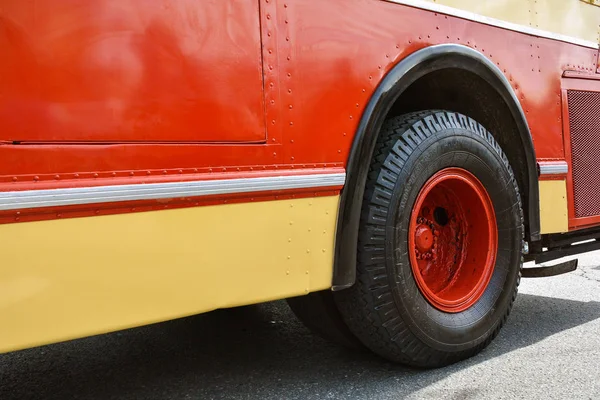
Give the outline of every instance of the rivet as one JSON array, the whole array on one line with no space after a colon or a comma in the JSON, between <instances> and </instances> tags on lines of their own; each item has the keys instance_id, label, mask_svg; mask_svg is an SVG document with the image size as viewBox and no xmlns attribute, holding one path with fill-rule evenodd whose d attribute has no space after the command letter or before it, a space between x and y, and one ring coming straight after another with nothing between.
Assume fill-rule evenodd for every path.
<instances>
[{"instance_id":1,"label":"rivet","mask_svg":"<svg viewBox=\"0 0 600 400\"><path fill-rule=\"evenodd\" d=\"M77 173L75 173L74 176L75 178L79 178L79 174Z\"/></svg>"},{"instance_id":2,"label":"rivet","mask_svg":"<svg viewBox=\"0 0 600 400\"><path fill-rule=\"evenodd\" d=\"M275 104L275 101L274 100L270 100L270 104L273 104L271 105Z\"/></svg>"},{"instance_id":3,"label":"rivet","mask_svg":"<svg viewBox=\"0 0 600 400\"><path fill-rule=\"evenodd\" d=\"M94 178L98 178L98 174L96 173L94 173L93 176ZM58 175L54 177L57 179L59 179Z\"/></svg>"},{"instance_id":4,"label":"rivet","mask_svg":"<svg viewBox=\"0 0 600 400\"><path fill-rule=\"evenodd\" d=\"M116 176L116 172L112 172L111 176L112 175L114 178Z\"/></svg>"},{"instance_id":5,"label":"rivet","mask_svg":"<svg viewBox=\"0 0 600 400\"><path fill-rule=\"evenodd\" d=\"M136 208L134 207L132 208L131 209L132 212L136 211Z\"/></svg>"},{"instance_id":6,"label":"rivet","mask_svg":"<svg viewBox=\"0 0 600 400\"><path fill-rule=\"evenodd\" d=\"M60 180L60 176L58 174L53 177L58 180L59 178ZM96 177L99 175L95 174L93 175ZM13 180L15 180L14 178Z\"/></svg>"},{"instance_id":7,"label":"rivet","mask_svg":"<svg viewBox=\"0 0 600 400\"><path fill-rule=\"evenodd\" d=\"M289 41L291 39L288 37L286 37L286 41Z\"/></svg>"},{"instance_id":8,"label":"rivet","mask_svg":"<svg viewBox=\"0 0 600 400\"><path fill-rule=\"evenodd\" d=\"M292 89L288 89L288 93L292 93Z\"/></svg>"},{"instance_id":9,"label":"rivet","mask_svg":"<svg viewBox=\"0 0 600 400\"><path fill-rule=\"evenodd\" d=\"M99 214L100 211L97 209L96 211L95 209L95 214Z\"/></svg>"},{"instance_id":10,"label":"rivet","mask_svg":"<svg viewBox=\"0 0 600 400\"><path fill-rule=\"evenodd\" d=\"M290 238L288 238L288 242L291 242L293 240ZM291 223L290 224L291 226Z\"/></svg>"},{"instance_id":11,"label":"rivet","mask_svg":"<svg viewBox=\"0 0 600 400\"><path fill-rule=\"evenodd\" d=\"M273 70L273 66L271 65L270 64L268 68L270 69L268 70Z\"/></svg>"},{"instance_id":12,"label":"rivet","mask_svg":"<svg viewBox=\"0 0 600 400\"><path fill-rule=\"evenodd\" d=\"M274 87L274 83L272 82L268 85L272 88Z\"/></svg>"},{"instance_id":13,"label":"rivet","mask_svg":"<svg viewBox=\"0 0 600 400\"><path fill-rule=\"evenodd\" d=\"M307 249L306 252L309 253L310 253L310 249ZM308 272L307 271L307 273L308 273Z\"/></svg>"},{"instance_id":14,"label":"rivet","mask_svg":"<svg viewBox=\"0 0 600 400\"><path fill-rule=\"evenodd\" d=\"M269 38L271 36L271 32L268 32L267 35Z\"/></svg>"},{"instance_id":15,"label":"rivet","mask_svg":"<svg viewBox=\"0 0 600 400\"><path fill-rule=\"evenodd\" d=\"M270 14L267 14L266 17L268 19L272 18L271 17Z\"/></svg>"},{"instance_id":16,"label":"rivet","mask_svg":"<svg viewBox=\"0 0 600 400\"><path fill-rule=\"evenodd\" d=\"M347 136L347 133L345 132L344 131L343 136Z\"/></svg>"},{"instance_id":17,"label":"rivet","mask_svg":"<svg viewBox=\"0 0 600 400\"><path fill-rule=\"evenodd\" d=\"M350 114L349 119L351 119L352 121L353 117L352 114L351 116Z\"/></svg>"},{"instance_id":18,"label":"rivet","mask_svg":"<svg viewBox=\"0 0 600 400\"><path fill-rule=\"evenodd\" d=\"M17 217L16 216L15 221L19 221L20 219L21 218Z\"/></svg>"},{"instance_id":19,"label":"rivet","mask_svg":"<svg viewBox=\"0 0 600 400\"><path fill-rule=\"evenodd\" d=\"M291 138L290 143L294 143L294 140L292 139Z\"/></svg>"},{"instance_id":20,"label":"rivet","mask_svg":"<svg viewBox=\"0 0 600 400\"><path fill-rule=\"evenodd\" d=\"M130 176L134 176L134 172L130 172L129 174Z\"/></svg>"},{"instance_id":21,"label":"rivet","mask_svg":"<svg viewBox=\"0 0 600 400\"><path fill-rule=\"evenodd\" d=\"M295 158L294 156L291 156L291 159L292 161L296 159Z\"/></svg>"},{"instance_id":22,"label":"rivet","mask_svg":"<svg viewBox=\"0 0 600 400\"><path fill-rule=\"evenodd\" d=\"M284 4L284 8L287 8L289 6L286 4Z\"/></svg>"},{"instance_id":23,"label":"rivet","mask_svg":"<svg viewBox=\"0 0 600 400\"><path fill-rule=\"evenodd\" d=\"M183 172L182 169L179 169L178 172L180 174L184 173Z\"/></svg>"},{"instance_id":24,"label":"rivet","mask_svg":"<svg viewBox=\"0 0 600 400\"><path fill-rule=\"evenodd\" d=\"M272 121L273 126L276 122L275 120L272 120Z\"/></svg>"},{"instance_id":25,"label":"rivet","mask_svg":"<svg viewBox=\"0 0 600 400\"><path fill-rule=\"evenodd\" d=\"M286 270L286 275L289 275L290 273L289 269L287 272ZM288 255L288 260L290 258Z\"/></svg>"},{"instance_id":26,"label":"rivet","mask_svg":"<svg viewBox=\"0 0 600 400\"><path fill-rule=\"evenodd\" d=\"M146 174L149 175L152 173L150 171L146 171Z\"/></svg>"},{"instance_id":27,"label":"rivet","mask_svg":"<svg viewBox=\"0 0 600 400\"><path fill-rule=\"evenodd\" d=\"M370 81L372 78L371 74L369 77Z\"/></svg>"},{"instance_id":28,"label":"rivet","mask_svg":"<svg viewBox=\"0 0 600 400\"><path fill-rule=\"evenodd\" d=\"M165 170L162 171L163 174L167 174L167 171Z\"/></svg>"},{"instance_id":29,"label":"rivet","mask_svg":"<svg viewBox=\"0 0 600 400\"><path fill-rule=\"evenodd\" d=\"M308 275L309 273L308 269L305 273L306 274Z\"/></svg>"},{"instance_id":30,"label":"rivet","mask_svg":"<svg viewBox=\"0 0 600 400\"><path fill-rule=\"evenodd\" d=\"M330 212L326 211L326 215L330 214L328 213Z\"/></svg>"},{"instance_id":31,"label":"rivet","mask_svg":"<svg viewBox=\"0 0 600 400\"><path fill-rule=\"evenodd\" d=\"M293 107L294 106L290 104L289 107L289 109L292 109Z\"/></svg>"},{"instance_id":32,"label":"rivet","mask_svg":"<svg viewBox=\"0 0 600 400\"><path fill-rule=\"evenodd\" d=\"M198 172L198 169L196 168L195 167L193 171L196 173ZM212 172L212 169L211 170Z\"/></svg>"},{"instance_id":33,"label":"rivet","mask_svg":"<svg viewBox=\"0 0 600 400\"><path fill-rule=\"evenodd\" d=\"M307 287L305 290L306 293L309 293L309 289Z\"/></svg>"},{"instance_id":34,"label":"rivet","mask_svg":"<svg viewBox=\"0 0 600 400\"><path fill-rule=\"evenodd\" d=\"M322 249L322 252L325 253L326 251L326 249Z\"/></svg>"},{"instance_id":35,"label":"rivet","mask_svg":"<svg viewBox=\"0 0 600 400\"><path fill-rule=\"evenodd\" d=\"M275 151L273 154L274 158L277 154Z\"/></svg>"},{"instance_id":36,"label":"rivet","mask_svg":"<svg viewBox=\"0 0 600 400\"><path fill-rule=\"evenodd\" d=\"M18 211L19 212L16 212L17 217L18 216L22 213Z\"/></svg>"},{"instance_id":37,"label":"rivet","mask_svg":"<svg viewBox=\"0 0 600 400\"><path fill-rule=\"evenodd\" d=\"M290 207L293 208L293 204L290 204Z\"/></svg>"},{"instance_id":38,"label":"rivet","mask_svg":"<svg viewBox=\"0 0 600 400\"><path fill-rule=\"evenodd\" d=\"M57 214L56 215L57 218L61 218L62 215L59 213Z\"/></svg>"},{"instance_id":39,"label":"rivet","mask_svg":"<svg viewBox=\"0 0 600 400\"><path fill-rule=\"evenodd\" d=\"M287 25L289 21L287 19L284 21Z\"/></svg>"},{"instance_id":40,"label":"rivet","mask_svg":"<svg viewBox=\"0 0 600 400\"><path fill-rule=\"evenodd\" d=\"M12 177L13 182L14 181L17 181L19 179L16 177Z\"/></svg>"},{"instance_id":41,"label":"rivet","mask_svg":"<svg viewBox=\"0 0 600 400\"><path fill-rule=\"evenodd\" d=\"M287 76L290 77L291 77L291 73L287 73Z\"/></svg>"},{"instance_id":42,"label":"rivet","mask_svg":"<svg viewBox=\"0 0 600 400\"><path fill-rule=\"evenodd\" d=\"M338 153L341 153L341 150L338 150Z\"/></svg>"},{"instance_id":43,"label":"rivet","mask_svg":"<svg viewBox=\"0 0 600 400\"><path fill-rule=\"evenodd\" d=\"M39 177L38 176L34 176L33 180L34 178L34 181L38 181L39 179Z\"/></svg>"},{"instance_id":44,"label":"rivet","mask_svg":"<svg viewBox=\"0 0 600 400\"><path fill-rule=\"evenodd\" d=\"M291 120L289 124L291 126L293 126L293 122Z\"/></svg>"},{"instance_id":45,"label":"rivet","mask_svg":"<svg viewBox=\"0 0 600 400\"><path fill-rule=\"evenodd\" d=\"M272 138L272 142L275 142L277 140L274 138Z\"/></svg>"}]
</instances>

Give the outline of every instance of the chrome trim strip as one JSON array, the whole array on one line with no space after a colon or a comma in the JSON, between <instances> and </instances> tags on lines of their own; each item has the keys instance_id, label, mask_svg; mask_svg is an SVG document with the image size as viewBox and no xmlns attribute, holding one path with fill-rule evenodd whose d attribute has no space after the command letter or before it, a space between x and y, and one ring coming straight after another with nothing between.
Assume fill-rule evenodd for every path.
<instances>
[{"instance_id":1,"label":"chrome trim strip","mask_svg":"<svg viewBox=\"0 0 600 400\"><path fill-rule=\"evenodd\" d=\"M523 25L513 23L485 16L471 12L422 0L382 0L388 2L395 3L458 17L461 18L485 24L531 35L555 40L574 44L595 49L600 48L598 43L565 35L555 33Z\"/></svg>"},{"instance_id":2,"label":"chrome trim strip","mask_svg":"<svg viewBox=\"0 0 600 400\"><path fill-rule=\"evenodd\" d=\"M568 173L568 166L567 162L561 161L556 162L538 162L540 172L540 176L545 175L559 175Z\"/></svg>"},{"instance_id":3,"label":"chrome trim strip","mask_svg":"<svg viewBox=\"0 0 600 400\"><path fill-rule=\"evenodd\" d=\"M282 190L326 187L331 186L342 186L345 182L346 173L331 173L327 174L298 175L231 179L178 182L118 185L90 187L0 192L0 210L9 210L74 205L116 202L138 200L148 200L215 195Z\"/></svg>"}]
</instances>

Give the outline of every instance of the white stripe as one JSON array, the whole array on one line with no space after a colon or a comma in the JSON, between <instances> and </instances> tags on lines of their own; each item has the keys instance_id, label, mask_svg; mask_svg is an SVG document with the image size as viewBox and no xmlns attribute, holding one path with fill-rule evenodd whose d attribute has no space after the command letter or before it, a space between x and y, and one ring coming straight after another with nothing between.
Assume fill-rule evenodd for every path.
<instances>
[{"instance_id":1,"label":"white stripe","mask_svg":"<svg viewBox=\"0 0 600 400\"><path fill-rule=\"evenodd\" d=\"M595 49L600 48L598 43L534 28L523 25L512 23L497 19L443 5L437 4L422 0L383 0L385 1L409 6L449 15L485 24L531 35L555 40L574 44Z\"/></svg>"},{"instance_id":2,"label":"white stripe","mask_svg":"<svg viewBox=\"0 0 600 400\"><path fill-rule=\"evenodd\" d=\"M540 175L551 175L568 174L568 166L567 162L561 161L555 162L539 162Z\"/></svg>"},{"instance_id":3,"label":"white stripe","mask_svg":"<svg viewBox=\"0 0 600 400\"><path fill-rule=\"evenodd\" d=\"M148 200L242 193L335 186L342 186L345 182L346 173L331 173L327 174L298 175L265 177L161 183L117 185L92 187L0 192L0 210L7 210L102 203L138 200Z\"/></svg>"}]
</instances>

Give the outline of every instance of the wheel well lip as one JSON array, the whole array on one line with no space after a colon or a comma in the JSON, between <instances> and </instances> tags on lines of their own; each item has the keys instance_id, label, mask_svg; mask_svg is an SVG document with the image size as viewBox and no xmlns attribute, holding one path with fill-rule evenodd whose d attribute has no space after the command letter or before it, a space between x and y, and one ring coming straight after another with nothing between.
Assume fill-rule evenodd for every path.
<instances>
[{"instance_id":1,"label":"wheel well lip","mask_svg":"<svg viewBox=\"0 0 600 400\"><path fill-rule=\"evenodd\" d=\"M528 214L529 238L533 241L540 240L539 193L537 164L533 142L527 121L521 105L508 80L497 66L480 52L464 45L452 44L442 44L431 46L418 50L404 58L389 71L379 84L370 99L363 113L354 137L346 169L346 183L341 193L335 241L332 290L339 290L352 286L356 278L356 256L361 207L369 166L364 160L371 160L378 134L385 118L400 95L414 82L428 73L447 68L457 68L475 73L493 87L507 105L517 125L526 156L528 193Z\"/></svg>"}]
</instances>

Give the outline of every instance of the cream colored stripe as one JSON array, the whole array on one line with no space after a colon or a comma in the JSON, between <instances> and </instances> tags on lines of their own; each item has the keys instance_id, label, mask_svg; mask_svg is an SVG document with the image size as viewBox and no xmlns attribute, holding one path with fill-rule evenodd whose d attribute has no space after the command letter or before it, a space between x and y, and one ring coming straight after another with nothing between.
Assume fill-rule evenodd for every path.
<instances>
[{"instance_id":1,"label":"cream colored stripe","mask_svg":"<svg viewBox=\"0 0 600 400\"><path fill-rule=\"evenodd\" d=\"M540 202L540 212L541 234L568 232L568 208L566 188L566 181L564 180L543 180L539 181Z\"/></svg>"},{"instance_id":2,"label":"cream colored stripe","mask_svg":"<svg viewBox=\"0 0 600 400\"><path fill-rule=\"evenodd\" d=\"M211 206L95 217L0 225L0 240L3 244L2 261L0 265L0 352L12 350L131 327L227 307L284 298L331 287L334 239L339 196L310 198Z\"/></svg>"},{"instance_id":3,"label":"cream colored stripe","mask_svg":"<svg viewBox=\"0 0 600 400\"><path fill-rule=\"evenodd\" d=\"M385 0L387 1L416 7L454 16L536 36L548 38L592 48L598 48L598 26L600 19L600 8L585 3L578 0L497 0L491 1L469 0Z\"/></svg>"}]
</instances>

